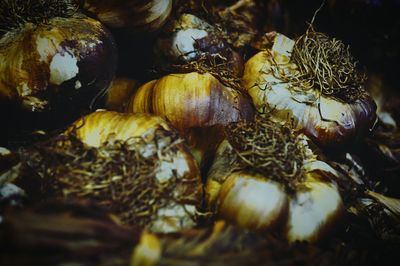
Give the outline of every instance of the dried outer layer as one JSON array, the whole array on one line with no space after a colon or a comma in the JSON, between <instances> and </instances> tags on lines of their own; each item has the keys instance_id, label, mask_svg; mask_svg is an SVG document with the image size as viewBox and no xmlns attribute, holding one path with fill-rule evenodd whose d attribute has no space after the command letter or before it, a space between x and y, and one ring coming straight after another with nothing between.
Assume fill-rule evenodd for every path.
<instances>
[{"instance_id":1,"label":"dried outer layer","mask_svg":"<svg viewBox=\"0 0 400 266\"><path fill-rule=\"evenodd\" d=\"M77 14L71 17L65 18L60 17L49 19L46 24L38 24L26 23L20 29L16 29L5 34L0 40L0 101L5 102L15 102L31 112L68 107L72 110L77 106L81 108L87 108L97 96L103 93L108 87L115 73L117 56L116 45L109 31L99 21Z\"/></svg>"},{"instance_id":2,"label":"dried outer layer","mask_svg":"<svg viewBox=\"0 0 400 266\"><path fill-rule=\"evenodd\" d=\"M178 234L163 236L159 236L159 242L161 242L163 251L161 256L158 260L158 265L254 265L315 265L362 265L374 262L388 262L399 256L391 256L390 259L386 258L382 260L387 253L383 252L385 248L361 248L365 243L350 244L339 241L334 241L324 242L324 245L308 243L296 243L289 245L285 240L269 234L268 236L258 234L218 221L211 227L203 228L181 232Z\"/></svg>"},{"instance_id":3,"label":"dried outer layer","mask_svg":"<svg viewBox=\"0 0 400 266\"><path fill-rule=\"evenodd\" d=\"M3 180L2 178L3 173L7 172L9 169L13 167L19 163L19 159L17 155L11 151L3 147L0 147L0 183L1 185Z\"/></svg>"},{"instance_id":4,"label":"dried outer layer","mask_svg":"<svg viewBox=\"0 0 400 266\"><path fill-rule=\"evenodd\" d=\"M304 133L316 143L324 147L337 148L350 144L367 133L374 125L376 118L376 105L370 96L366 93L361 94L359 98L351 103L346 103L321 94L316 90L310 90L304 91L300 88L292 88L290 84L279 79L275 76L277 71L282 71L287 75L295 74L297 70L295 65L287 62L283 57L269 50L258 53L246 62L245 67L245 72L243 78L243 84L252 98L257 109L271 109L272 119L281 122L285 122L293 120L296 130ZM279 67L279 70L275 67L277 63Z\"/></svg>"},{"instance_id":5,"label":"dried outer layer","mask_svg":"<svg viewBox=\"0 0 400 266\"><path fill-rule=\"evenodd\" d=\"M91 199L115 213L123 222L143 227L151 231L167 233L194 226L195 220L196 208L200 206L202 199L202 187L199 170L194 159L181 139L174 130L170 130L168 125L161 118L145 114L119 114L114 112L100 111L91 114L76 122L66 133L44 143L40 143L22 152L23 160L36 170L43 180L45 196L66 199Z\"/></svg>"},{"instance_id":6,"label":"dried outer layer","mask_svg":"<svg viewBox=\"0 0 400 266\"><path fill-rule=\"evenodd\" d=\"M137 228L130 228L120 225L116 218L97 206L89 202L73 202L48 202L37 205L32 208L16 211L8 212L0 226L0 236L2 240L0 244L0 261L2 265L57 265L68 264L91 265L128 265L132 248L138 243L140 232Z\"/></svg>"},{"instance_id":7,"label":"dried outer layer","mask_svg":"<svg viewBox=\"0 0 400 266\"><path fill-rule=\"evenodd\" d=\"M259 33L259 29L262 21L266 19L271 20L276 19L276 14L272 13L277 11L271 11L272 7L267 8L267 5L273 6L279 4L276 2L264 3L263 1L249 0L235 1L232 5L226 7L224 2L223 7L219 6L214 12L216 12L217 20L222 26L225 29L227 38L234 47L238 48L242 48L249 45ZM221 3L216 3L217 5L221 5Z\"/></svg>"},{"instance_id":8,"label":"dried outer layer","mask_svg":"<svg viewBox=\"0 0 400 266\"><path fill-rule=\"evenodd\" d=\"M208 73L202 74L195 72L185 74L171 74L163 77L158 80L153 80L141 86L132 98L128 108L128 112L140 112L151 113L165 117L176 128L177 128L188 141L190 146L199 148L200 150L209 148L214 149L222 139L223 131L214 130L217 134L211 139L203 135L208 134L202 129L225 125L232 122L243 120L247 121L252 119L253 115L253 107L249 98L242 93L238 91L223 85L214 77ZM209 147L205 147L204 139L207 139Z\"/></svg>"},{"instance_id":9,"label":"dried outer layer","mask_svg":"<svg viewBox=\"0 0 400 266\"><path fill-rule=\"evenodd\" d=\"M96 18L109 27L116 29L122 29L137 33L138 32L144 33L145 32L153 32L161 28L170 16L172 8L173 0L135 0L131 1L119 0L114 1L100 0L80 0L84 3L83 8L96 16Z\"/></svg>"},{"instance_id":10,"label":"dried outer layer","mask_svg":"<svg viewBox=\"0 0 400 266\"><path fill-rule=\"evenodd\" d=\"M400 130L394 131L385 131L379 128L372 133L369 137L365 139L365 147L362 147L369 152L368 156L374 156L381 161L383 161L384 165L388 168L392 168L393 171L395 171L400 162Z\"/></svg>"}]
</instances>

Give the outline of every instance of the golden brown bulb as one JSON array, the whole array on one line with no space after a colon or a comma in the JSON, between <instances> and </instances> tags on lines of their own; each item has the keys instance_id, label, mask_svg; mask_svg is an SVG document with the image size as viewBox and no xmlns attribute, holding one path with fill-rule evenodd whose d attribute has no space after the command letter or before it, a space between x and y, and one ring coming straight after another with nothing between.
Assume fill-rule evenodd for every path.
<instances>
[{"instance_id":1,"label":"golden brown bulb","mask_svg":"<svg viewBox=\"0 0 400 266\"><path fill-rule=\"evenodd\" d=\"M17 28L11 29L0 38L0 101L8 103L16 103L30 112L34 112L52 109L68 109L72 111L79 109L88 109L95 99L107 89L115 73L117 56L115 42L109 31L98 21L76 13L72 15L46 18L45 22L29 22L23 23ZM33 8L27 1L26 8ZM54 5L54 1L48 1ZM25 18L28 22L30 18Z\"/></svg>"},{"instance_id":2,"label":"golden brown bulb","mask_svg":"<svg viewBox=\"0 0 400 266\"><path fill-rule=\"evenodd\" d=\"M127 30L133 32L152 32L161 28L169 17L172 9L172 0L146 0L142 1L135 0L131 1L119 0L110 2L106 0L83 0L84 3L83 8L88 11L94 14L98 20L99 20L110 28Z\"/></svg>"},{"instance_id":3,"label":"golden brown bulb","mask_svg":"<svg viewBox=\"0 0 400 266\"><path fill-rule=\"evenodd\" d=\"M269 108L271 111L273 121L286 122L293 120L297 131L304 133L316 143L325 147L343 147L347 144L351 144L358 138L366 134L373 126L376 119L376 106L373 100L365 91L360 94L357 99L350 101L341 100L330 95L323 94L320 90L315 87L310 89L303 89L303 86L311 86L306 82L297 84L288 82L280 77L280 75L290 77L299 74L298 66L290 61L290 54L285 51L281 51L276 46L271 50L261 51L248 60L245 65L245 70L243 78L243 84L252 98L257 109Z\"/></svg>"},{"instance_id":4,"label":"golden brown bulb","mask_svg":"<svg viewBox=\"0 0 400 266\"><path fill-rule=\"evenodd\" d=\"M158 80L153 80L141 86L132 98L127 111L135 113L139 112L152 113L164 117L185 136L191 146L201 150L201 154L207 150L213 150L221 140L223 132L219 129L213 129L213 128L242 120L250 120L253 115L253 108L250 99L241 92L228 87L219 82L215 77L208 73L202 74L195 72L185 74L171 74L163 77ZM211 132L215 134L211 140L209 137Z\"/></svg>"}]
</instances>

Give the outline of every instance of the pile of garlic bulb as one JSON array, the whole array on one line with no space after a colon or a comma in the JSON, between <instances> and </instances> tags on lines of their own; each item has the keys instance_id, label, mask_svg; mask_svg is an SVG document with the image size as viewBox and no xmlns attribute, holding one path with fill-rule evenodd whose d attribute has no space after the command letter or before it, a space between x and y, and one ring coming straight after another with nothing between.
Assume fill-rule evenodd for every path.
<instances>
[{"instance_id":1,"label":"pile of garlic bulb","mask_svg":"<svg viewBox=\"0 0 400 266\"><path fill-rule=\"evenodd\" d=\"M386 195L386 183L369 173L381 173L353 158L376 149L398 167L398 149L390 137L398 135L396 118L382 113L382 102L377 105L367 89L366 76L345 42L335 38L335 32L322 33L314 19L305 32L294 34L278 26L277 19L286 21L282 1L237 0L226 1L140 0L121 1L85 0L40 0L36 1L0 0L0 116L7 127L0 137L0 234L3 219L7 220L6 209L25 208L24 203L36 204L44 201L90 203L110 214L114 230L116 225L137 230L142 237L132 247L132 265L153 265L167 248L161 243L181 243L174 238L193 236L195 242L200 242L198 232L210 230L211 238L184 255L202 254L209 243L224 243L224 248L237 247L218 240L223 237L219 226L234 227L237 232L255 234L261 239L275 238L294 250L299 243L322 248L321 243L338 243L355 215L359 219L370 218L372 206L391 219L400 212L400 194ZM7 110L15 111L15 120Z\"/></svg>"}]
</instances>

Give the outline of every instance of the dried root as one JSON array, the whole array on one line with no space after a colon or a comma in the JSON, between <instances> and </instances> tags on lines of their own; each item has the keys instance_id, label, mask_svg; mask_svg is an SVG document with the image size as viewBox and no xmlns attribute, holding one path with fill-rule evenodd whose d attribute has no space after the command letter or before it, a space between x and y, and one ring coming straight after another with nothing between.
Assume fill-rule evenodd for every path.
<instances>
[{"instance_id":1,"label":"dried root","mask_svg":"<svg viewBox=\"0 0 400 266\"><path fill-rule=\"evenodd\" d=\"M176 64L172 65L172 69L177 71L187 73L195 71L202 74L206 73L210 73L219 80L222 84L226 86L240 91L244 90L240 84L240 79L232 69L229 61L227 57L222 55L219 53L215 54L209 53L204 53L197 59L193 61L184 64Z\"/></svg>"},{"instance_id":2,"label":"dried root","mask_svg":"<svg viewBox=\"0 0 400 266\"><path fill-rule=\"evenodd\" d=\"M304 179L303 163L305 156L303 147L295 137L289 128L270 121L261 115L258 115L252 123L241 122L229 125L226 130L226 134L229 142L232 146L238 157L242 169L252 169L274 180L284 183L289 190L295 189L296 185Z\"/></svg>"},{"instance_id":3,"label":"dried root","mask_svg":"<svg viewBox=\"0 0 400 266\"><path fill-rule=\"evenodd\" d=\"M34 23L32 24L46 23L50 19L56 17L71 17L77 12L78 8L76 1L70 0L37 0L33 1L21 0L0 0L0 34L19 28L26 23Z\"/></svg>"},{"instance_id":4,"label":"dried root","mask_svg":"<svg viewBox=\"0 0 400 266\"><path fill-rule=\"evenodd\" d=\"M174 192L179 183L192 181L179 179L175 175L166 181L162 182L155 178L156 173L160 171L161 161L172 161L182 140L170 132L160 130L155 133L154 139L132 138L124 142L118 141L111 141L98 148L90 147L86 145L73 135L61 135L44 143L37 144L32 148L23 151L24 160L43 178L44 190L50 198L75 199L90 199L116 214L125 223L144 227L157 216L157 210L169 204L178 202L185 199L176 197Z\"/></svg>"},{"instance_id":5,"label":"dried root","mask_svg":"<svg viewBox=\"0 0 400 266\"><path fill-rule=\"evenodd\" d=\"M291 57L291 61L297 65L298 69L294 74L287 74L283 71L278 71L277 77L290 84L293 89L299 88L303 90L313 90L317 89L321 95L335 98L342 101L350 103L356 101L359 97L365 93L364 84L366 77L357 70L357 63L350 53L349 48L342 42L323 33L316 32L311 28L296 41Z\"/></svg>"}]
</instances>

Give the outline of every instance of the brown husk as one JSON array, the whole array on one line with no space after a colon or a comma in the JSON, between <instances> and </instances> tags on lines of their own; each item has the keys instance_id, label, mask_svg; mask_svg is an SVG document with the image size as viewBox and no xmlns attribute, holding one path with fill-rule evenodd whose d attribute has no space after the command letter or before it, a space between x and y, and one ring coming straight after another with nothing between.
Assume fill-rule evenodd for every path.
<instances>
[{"instance_id":1,"label":"brown husk","mask_svg":"<svg viewBox=\"0 0 400 266\"><path fill-rule=\"evenodd\" d=\"M7 32L21 27L27 23L39 24L48 22L48 20L57 17L71 17L77 12L78 6L75 0L37 0L33 1L21 0L2 0L0 3L0 35Z\"/></svg>"},{"instance_id":2,"label":"brown husk","mask_svg":"<svg viewBox=\"0 0 400 266\"><path fill-rule=\"evenodd\" d=\"M303 162L306 156L303 147L288 126L278 124L266 118L267 114L258 114L252 123L241 122L231 124L226 127L226 135L229 142L238 156L240 169L249 169L258 172L267 177L285 184L286 188L292 191L296 188L296 185L304 179Z\"/></svg>"},{"instance_id":3,"label":"brown husk","mask_svg":"<svg viewBox=\"0 0 400 266\"><path fill-rule=\"evenodd\" d=\"M262 11L264 3L260 3L263 1L247 0L240 0L230 6L224 8L220 8L213 12L217 13L215 15L220 28L224 30L225 37L232 46L240 49L250 45L250 44L255 38L259 32L257 26L259 18L263 15Z\"/></svg>"},{"instance_id":4,"label":"brown husk","mask_svg":"<svg viewBox=\"0 0 400 266\"><path fill-rule=\"evenodd\" d=\"M279 238L271 234L266 234L254 233L240 229L231 225L223 224L219 221L212 227L187 231L174 235L162 236L161 240L163 247L163 253L158 263L160 265L281 265L378 265L385 265L394 259L399 257L394 248L387 246L380 246L382 242L372 240L364 242L350 241L344 242L337 238L329 240L322 245L307 243L296 243L289 245L285 239ZM347 237L351 239L355 236L348 233Z\"/></svg>"},{"instance_id":5,"label":"brown husk","mask_svg":"<svg viewBox=\"0 0 400 266\"><path fill-rule=\"evenodd\" d=\"M395 168L399 169L400 159L400 130L394 131L390 131L378 129L365 139L366 145L372 149L389 163Z\"/></svg>"},{"instance_id":6,"label":"brown husk","mask_svg":"<svg viewBox=\"0 0 400 266\"><path fill-rule=\"evenodd\" d=\"M378 240L383 244L396 246L400 251L400 229L399 216L387 208L385 204L376 199L372 200L366 198L362 198L350 208L349 207L349 212L357 216L361 220L368 223L364 228L357 228L361 231L357 233L369 234L371 235L368 237L374 237ZM350 224L349 227L353 226L354 228L358 224Z\"/></svg>"},{"instance_id":7,"label":"brown husk","mask_svg":"<svg viewBox=\"0 0 400 266\"><path fill-rule=\"evenodd\" d=\"M66 135L60 135L45 142L36 144L32 147L21 151L22 161L26 161L43 179L43 191L46 197L68 199L80 198L92 200L116 214L124 223L133 224L144 227L156 217L157 210L172 203L177 204L183 200L185 196L178 198L173 193L179 183L190 185L191 180L178 180L175 175L165 182L159 182L155 176L160 169L161 161L172 161L173 157L183 140L177 136L177 133L159 130L154 133L154 139L144 138L132 138L125 141L111 140L99 148L91 147L81 142L74 134ZM146 157L143 154L143 150L150 155Z\"/></svg>"}]
</instances>

